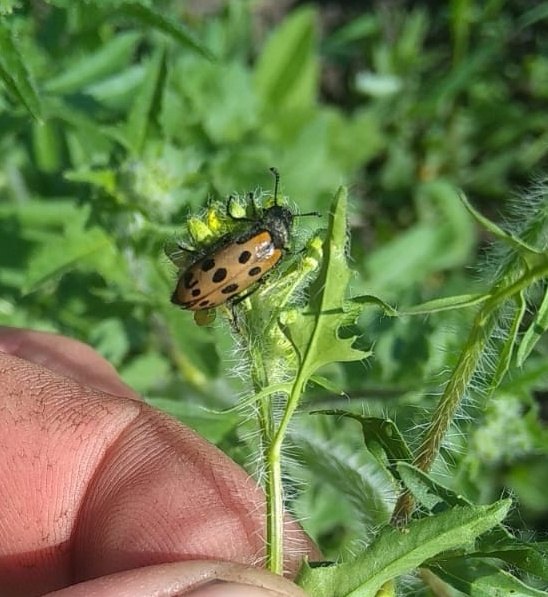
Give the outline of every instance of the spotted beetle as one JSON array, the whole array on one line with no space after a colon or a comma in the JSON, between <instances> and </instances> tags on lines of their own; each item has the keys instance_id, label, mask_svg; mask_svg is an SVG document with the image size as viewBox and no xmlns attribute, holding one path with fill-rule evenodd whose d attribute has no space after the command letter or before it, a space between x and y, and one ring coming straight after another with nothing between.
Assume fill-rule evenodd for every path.
<instances>
[{"instance_id":1,"label":"spotted beetle","mask_svg":"<svg viewBox=\"0 0 548 597\"><path fill-rule=\"evenodd\" d=\"M229 301L234 302L242 300L250 294L245 292L279 264L288 247L294 217L320 215L317 211L305 214L295 214L287 208L278 204L279 172L274 168L269 168L275 177L274 192L274 205L261 211L257 210L252 193L250 197L254 217L235 217L230 212L231 196L227 205L227 214L231 219L249 223L247 229L241 233L233 232L223 236L182 271L171 299L173 303L185 309L196 311L212 309Z\"/></svg>"}]
</instances>

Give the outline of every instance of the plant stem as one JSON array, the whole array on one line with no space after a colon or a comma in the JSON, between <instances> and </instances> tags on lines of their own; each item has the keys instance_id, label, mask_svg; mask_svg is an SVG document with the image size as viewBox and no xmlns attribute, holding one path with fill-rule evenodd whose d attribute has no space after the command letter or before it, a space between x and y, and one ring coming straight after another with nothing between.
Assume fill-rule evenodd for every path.
<instances>
[{"instance_id":1,"label":"plant stem","mask_svg":"<svg viewBox=\"0 0 548 597\"><path fill-rule=\"evenodd\" d=\"M270 516L267 522L271 540L268 545L269 552L267 560L270 564L269 568L273 573L283 574L284 515L284 499L281 460L283 444L290 422L300 401L304 381L298 373L292 385L282 417L279 423L266 454L267 476L270 481L269 485L270 493L267 492L267 500L270 504Z\"/></svg>"},{"instance_id":2,"label":"plant stem","mask_svg":"<svg viewBox=\"0 0 548 597\"><path fill-rule=\"evenodd\" d=\"M265 487L267 510L267 552L266 563L267 569L276 574L283 575L283 550L284 530L283 526L284 512L284 501L281 464L281 454L273 449L274 441L270 445L266 445L264 455L266 466L266 480Z\"/></svg>"},{"instance_id":3,"label":"plant stem","mask_svg":"<svg viewBox=\"0 0 548 597\"><path fill-rule=\"evenodd\" d=\"M281 575L283 571L283 561L281 565L276 556L280 551L278 544L279 533L275 522L281 519L277 511L277 505L272 496L276 495L277 488L282 484L272 467L267 464L265 474L266 520L266 566L268 570ZM258 400L257 405L257 418L261 439L261 451L262 462L268 463L275 422L275 415L272 403L272 396L269 395ZM259 394L268 384L267 365L263 358L263 352L260 348L253 351L253 359L251 359L251 379L255 394ZM251 346L249 337L244 337L247 344Z\"/></svg>"},{"instance_id":4,"label":"plant stem","mask_svg":"<svg viewBox=\"0 0 548 597\"><path fill-rule=\"evenodd\" d=\"M284 502L281 465L281 452L273 449L276 444L278 433L276 429L276 414L275 395L269 395L258 400L257 409L257 417L261 438L261 447L262 461L265 465L265 479L264 486L266 502L266 569L278 575L283 575L283 536ZM261 342L253 351L252 368L251 375L254 388L256 394L269 385L270 376L268 372L269 363L265 361L264 356L268 352Z\"/></svg>"},{"instance_id":5,"label":"plant stem","mask_svg":"<svg viewBox=\"0 0 548 597\"><path fill-rule=\"evenodd\" d=\"M444 438L458 410L492 332L496 326L502 304L533 284L538 280L548 276L548 259L546 255L535 267L526 270L516 279L512 279L510 274L506 274L500 282L495 284L490 297L483 305L475 317L468 339L461 352L457 363L436 408L430 424L425 432L414 463L420 470L428 472L439 453ZM414 504L410 494L406 492L401 495L394 511L393 520L404 520L411 514Z\"/></svg>"}]
</instances>

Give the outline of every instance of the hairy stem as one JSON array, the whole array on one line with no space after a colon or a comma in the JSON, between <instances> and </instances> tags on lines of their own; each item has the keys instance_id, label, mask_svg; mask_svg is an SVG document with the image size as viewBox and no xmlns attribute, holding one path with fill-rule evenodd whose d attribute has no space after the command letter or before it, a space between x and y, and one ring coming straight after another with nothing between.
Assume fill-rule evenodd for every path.
<instances>
[{"instance_id":1,"label":"hairy stem","mask_svg":"<svg viewBox=\"0 0 548 597\"><path fill-rule=\"evenodd\" d=\"M434 413L430 424L424 434L414 463L419 469L428 472L438 455L442 444L466 393L473 375L482 357L487 343L498 322L500 309L507 300L512 299L535 282L548 276L548 257L545 256L535 267L522 271L516 280L516 271L508 273L494 285L491 296L483 305L474 320L470 333ZM400 496L393 517L394 521L405 520L411 513L415 504L407 492Z\"/></svg>"}]
</instances>

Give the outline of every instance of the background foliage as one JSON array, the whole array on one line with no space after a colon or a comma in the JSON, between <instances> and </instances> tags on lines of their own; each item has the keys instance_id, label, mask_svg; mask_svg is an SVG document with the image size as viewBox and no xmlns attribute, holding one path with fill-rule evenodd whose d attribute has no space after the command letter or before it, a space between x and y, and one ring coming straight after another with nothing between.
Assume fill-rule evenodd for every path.
<instances>
[{"instance_id":1,"label":"background foliage","mask_svg":"<svg viewBox=\"0 0 548 597\"><path fill-rule=\"evenodd\" d=\"M158 2L152 5L123 2L4 2L0 2L0 156L0 323L61 332L92 344L116 366L125 380L153 403L170 411L252 469L251 424L240 425L239 415L213 416L200 407L222 408L233 405L246 387L234 373L239 361L227 326L197 327L190 316L169 304L176 274L162 252L165 241L178 235L189 214L199 212L209 199L271 186L270 165L281 171L283 191L302 211L325 210L340 183L350 188L352 294L373 294L400 306L489 287L497 264L497 252L484 254L492 239L472 220L454 190L461 187L481 211L512 226L511 207L517 221L528 200L514 195L548 166L548 34L548 3L457 0L445 3L403 2L310 4L254 2ZM547 530L548 512L544 486L548 473L547 401L548 367L546 342L541 342L522 368L513 370L489 402L482 401L482 378L477 377L466 412L447 444L445 461L435 473L456 492L485 504L508 492L518 500L509 522L526 536ZM362 348L373 347L374 357L365 362L332 365L321 373L346 391L344 399L319 389L311 390L306 409L341 408L391 417L411 445L432 411L444 377L468 331L474 309L395 319L366 308L359 322ZM352 552L386 519L391 480L367 476L372 457L363 450L356 422L301 415L296 423L292 453L296 477L309 489L291 499L291 506L329 558ZM355 512L359 511L365 525L356 532Z\"/></svg>"}]
</instances>

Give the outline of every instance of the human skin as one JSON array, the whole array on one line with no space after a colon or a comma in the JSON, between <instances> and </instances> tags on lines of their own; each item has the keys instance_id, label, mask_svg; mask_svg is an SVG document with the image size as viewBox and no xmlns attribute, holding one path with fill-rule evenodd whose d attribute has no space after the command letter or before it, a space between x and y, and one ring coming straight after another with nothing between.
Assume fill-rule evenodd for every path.
<instances>
[{"instance_id":1,"label":"human skin","mask_svg":"<svg viewBox=\"0 0 548 597\"><path fill-rule=\"evenodd\" d=\"M59 335L0 327L0 595L4 597L50 595L67 597L156 596L191 595L203 597L263 597L272 596L301 597L305 594L290 581L259 568L264 556L264 495L246 473L211 444L169 416L146 405L133 390L124 384L110 364L86 345ZM295 522L287 521L285 566L289 577L296 571L303 556L318 557L312 544Z\"/></svg>"}]
</instances>

